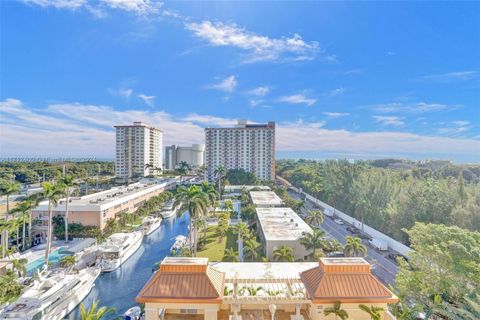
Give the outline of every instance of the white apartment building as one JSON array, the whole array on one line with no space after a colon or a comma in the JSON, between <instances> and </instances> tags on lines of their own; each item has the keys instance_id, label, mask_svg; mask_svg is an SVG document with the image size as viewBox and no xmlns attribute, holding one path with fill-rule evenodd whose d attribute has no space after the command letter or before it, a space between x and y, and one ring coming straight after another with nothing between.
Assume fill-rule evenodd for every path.
<instances>
[{"instance_id":1,"label":"white apartment building","mask_svg":"<svg viewBox=\"0 0 480 320\"><path fill-rule=\"evenodd\" d=\"M207 178L212 182L215 178L215 169L222 164L226 170L235 169L244 169L245 171L254 173L259 179L266 180L275 180L275 122L269 122L266 124L249 124L245 121L239 120L237 125L233 128L205 128L206 140L205 161Z\"/></svg>"},{"instance_id":2,"label":"white apartment building","mask_svg":"<svg viewBox=\"0 0 480 320\"><path fill-rule=\"evenodd\" d=\"M117 179L125 181L135 177L144 177L156 173L155 168L163 168L163 134L161 130L147 125L141 122L134 122L133 125L122 125L114 126L116 129L116 149L115 172ZM151 165L152 167L145 165Z\"/></svg>"},{"instance_id":3,"label":"white apartment building","mask_svg":"<svg viewBox=\"0 0 480 320\"><path fill-rule=\"evenodd\" d=\"M203 166L205 162L205 144L192 144L191 146L187 147L178 146L174 145L165 147L165 160L164 164L166 169L171 170L175 169L181 162L185 162L189 164L192 168L197 168Z\"/></svg>"}]
</instances>

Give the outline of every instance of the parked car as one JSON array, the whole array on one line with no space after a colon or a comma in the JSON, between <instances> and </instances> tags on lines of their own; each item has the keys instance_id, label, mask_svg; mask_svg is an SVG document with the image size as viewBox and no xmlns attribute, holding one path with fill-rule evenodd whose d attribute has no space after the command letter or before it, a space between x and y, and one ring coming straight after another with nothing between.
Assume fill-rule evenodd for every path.
<instances>
[{"instance_id":1,"label":"parked car","mask_svg":"<svg viewBox=\"0 0 480 320\"><path fill-rule=\"evenodd\" d=\"M397 259L400 258L401 258L408 262L408 258L400 254L396 253L389 253L388 256L388 258L392 260L397 264L398 264Z\"/></svg>"},{"instance_id":2,"label":"parked car","mask_svg":"<svg viewBox=\"0 0 480 320\"><path fill-rule=\"evenodd\" d=\"M334 222L339 225L344 225L344 221L340 219L335 219Z\"/></svg>"},{"instance_id":3,"label":"parked car","mask_svg":"<svg viewBox=\"0 0 480 320\"><path fill-rule=\"evenodd\" d=\"M360 233L358 236L362 239L369 241L372 240L372 237L369 235L365 233Z\"/></svg>"},{"instance_id":4,"label":"parked car","mask_svg":"<svg viewBox=\"0 0 480 320\"><path fill-rule=\"evenodd\" d=\"M324 212L323 210L324 215L328 217L332 217L334 216L333 211L333 210L329 208L325 208Z\"/></svg>"},{"instance_id":5,"label":"parked car","mask_svg":"<svg viewBox=\"0 0 480 320\"><path fill-rule=\"evenodd\" d=\"M359 234L362 232L359 229L353 226L349 226L345 229L348 229L346 230L353 234Z\"/></svg>"},{"instance_id":6,"label":"parked car","mask_svg":"<svg viewBox=\"0 0 480 320\"><path fill-rule=\"evenodd\" d=\"M335 251L337 252L330 252L325 255L328 257L343 257L345 256L344 252L340 251Z\"/></svg>"}]
</instances>

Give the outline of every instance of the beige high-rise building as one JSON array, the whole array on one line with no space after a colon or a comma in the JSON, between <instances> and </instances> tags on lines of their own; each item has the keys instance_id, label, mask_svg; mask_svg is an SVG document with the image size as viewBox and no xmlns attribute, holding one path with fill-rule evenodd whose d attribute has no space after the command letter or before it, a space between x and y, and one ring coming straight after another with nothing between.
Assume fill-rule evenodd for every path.
<instances>
[{"instance_id":1,"label":"beige high-rise building","mask_svg":"<svg viewBox=\"0 0 480 320\"><path fill-rule=\"evenodd\" d=\"M163 167L163 134L161 130L147 125L141 122L134 122L133 125L122 125L114 126L116 129L116 149L115 172L117 179L125 181L137 177L144 177L159 172L158 170Z\"/></svg>"},{"instance_id":2,"label":"beige high-rise building","mask_svg":"<svg viewBox=\"0 0 480 320\"><path fill-rule=\"evenodd\" d=\"M226 170L235 169L243 169L247 172L253 172L259 179L266 180L275 180L275 122L269 122L266 124L249 124L245 121L239 120L237 125L232 128L205 128L206 139L205 160L207 179L211 181L215 180L215 169L222 164Z\"/></svg>"}]
</instances>

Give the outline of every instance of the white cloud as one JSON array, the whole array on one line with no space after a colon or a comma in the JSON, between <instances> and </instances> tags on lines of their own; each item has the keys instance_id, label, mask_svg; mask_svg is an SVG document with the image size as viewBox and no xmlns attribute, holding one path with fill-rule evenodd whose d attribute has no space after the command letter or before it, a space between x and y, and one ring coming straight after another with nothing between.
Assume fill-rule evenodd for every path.
<instances>
[{"instance_id":1,"label":"white cloud","mask_svg":"<svg viewBox=\"0 0 480 320\"><path fill-rule=\"evenodd\" d=\"M332 98L342 94L345 93L346 89L344 88L337 88L335 89L334 89L325 93L325 96Z\"/></svg>"},{"instance_id":2,"label":"white cloud","mask_svg":"<svg viewBox=\"0 0 480 320\"><path fill-rule=\"evenodd\" d=\"M307 106L311 106L317 102L317 100L313 98L309 98L307 97L303 94L296 94L294 95L284 96L279 98L279 101L282 102L294 104L306 104Z\"/></svg>"},{"instance_id":3,"label":"white cloud","mask_svg":"<svg viewBox=\"0 0 480 320\"><path fill-rule=\"evenodd\" d=\"M349 113L332 112L323 112L323 114L331 118L336 118L348 116L351 114Z\"/></svg>"},{"instance_id":4,"label":"white cloud","mask_svg":"<svg viewBox=\"0 0 480 320\"><path fill-rule=\"evenodd\" d=\"M383 126L401 126L405 124L405 123L403 120L403 118L394 116L382 116L376 115L372 117Z\"/></svg>"},{"instance_id":5,"label":"white cloud","mask_svg":"<svg viewBox=\"0 0 480 320\"><path fill-rule=\"evenodd\" d=\"M471 129L471 123L470 121L462 120L456 120L458 121L453 121L448 124L444 127L439 128L438 127L437 132L444 135L453 136L458 136L463 134L469 130ZM441 123L444 124L445 126L445 123Z\"/></svg>"},{"instance_id":6,"label":"white cloud","mask_svg":"<svg viewBox=\"0 0 480 320\"><path fill-rule=\"evenodd\" d=\"M185 26L187 30L192 31L194 35L206 41L213 46L229 46L238 48L244 50L247 54L245 62L250 63L262 61L293 61L312 60L317 56L320 51L319 43L315 41L304 41L300 35L296 34L290 37L274 38L270 38L266 36L258 35L234 24L226 24L219 22L204 21L199 23L191 22L187 22Z\"/></svg>"},{"instance_id":7,"label":"white cloud","mask_svg":"<svg viewBox=\"0 0 480 320\"><path fill-rule=\"evenodd\" d=\"M260 105L265 101L261 99L251 99L250 98L249 103L251 107L256 107Z\"/></svg>"},{"instance_id":8,"label":"white cloud","mask_svg":"<svg viewBox=\"0 0 480 320\"><path fill-rule=\"evenodd\" d=\"M394 113L398 112L403 113L421 113L437 111L458 108L459 106L448 105L444 104L436 103L427 103L423 102L411 103L393 102L395 103L377 104L363 107L366 108L371 109L377 112L386 113Z\"/></svg>"},{"instance_id":9,"label":"white cloud","mask_svg":"<svg viewBox=\"0 0 480 320\"><path fill-rule=\"evenodd\" d=\"M193 143L204 143L204 126L233 126L237 120L208 115L191 114L183 117L176 117L166 112L155 112L151 110L117 110L108 106L87 105L76 103L53 104L41 109L32 109L19 100L13 99L0 100L0 156L48 156L103 157L114 158L115 138L113 125L131 123L135 121L143 121L164 130L164 144L189 145ZM456 138L441 136L426 136L410 133L389 131L375 132L353 132L345 130L324 129L325 122L305 122L300 120L295 122L277 124L276 137L276 148L280 151L313 151L376 156L403 155L427 158L440 157L455 160L461 160L465 157L474 158L480 147L480 141L469 138Z\"/></svg>"},{"instance_id":10,"label":"white cloud","mask_svg":"<svg viewBox=\"0 0 480 320\"><path fill-rule=\"evenodd\" d=\"M472 79L476 77L477 73L478 72L471 70L467 70L469 71L463 71L451 72L440 74L436 74L426 75L421 77L422 80L434 82L445 82L460 81L464 81Z\"/></svg>"},{"instance_id":11,"label":"white cloud","mask_svg":"<svg viewBox=\"0 0 480 320\"><path fill-rule=\"evenodd\" d=\"M83 8L95 16L101 18L106 16L105 10L114 9L133 13L144 16L147 15L155 15L159 13L160 9L163 5L163 2L155 0L100 0L95 2L84 0L22 0L23 2L31 5L35 5L46 8L51 7L58 9L76 10Z\"/></svg>"},{"instance_id":12,"label":"white cloud","mask_svg":"<svg viewBox=\"0 0 480 320\"><path fill-rule=\"evenodd\" d=\"M255 88L254 88L248 91L247 90L247 94L260 97L264 97L266 95L270 92L270 88L267 86L260 86Z\"/></svg>"},{"instance_id":13,"label":"white cloud","mask_svg":"<svg viewBox=\"0 0 480 320\"><path fill-rule=\"evenodd\" d=\"M120 88L118 92L118 94L126 98L128 98L132 95L133 91L133 89L129 88Z\"/></svg>"},{"instance_id":14,"label":"white cloud","mask_svg":"<svg viewBox=\"0 0 480 320\"><path fill-rule=\"evenodd\" d=\"M452 121L452 125L453 124L457 126L466 126L470 125L470 121L460 120L456 120L458 121Z\"/></svg>"},{"instance_id":15,"label":"white cloud","mask_svg":"<svg viewBox=\"0 0 480 320\"><path fill-rule=\"evenodd\" d=\"M152 107L154 106L154 102L155 96L150 96L143 94L139 94L138 97L142 100L143 100L145 104L146 104L150 107Z\"/></svg>"},{"instance_id":16,"label":"white cloud","mask_svg":"<svg viewBox=\"0 0 480 320\"><path fill-rule=\"evenodd\" d=\"M214 89L230 93L234 91L234 90L237 85L237 80L235 76L231 75L217 83L208 86L208 88Z\"/></svg>"}]
</instances>

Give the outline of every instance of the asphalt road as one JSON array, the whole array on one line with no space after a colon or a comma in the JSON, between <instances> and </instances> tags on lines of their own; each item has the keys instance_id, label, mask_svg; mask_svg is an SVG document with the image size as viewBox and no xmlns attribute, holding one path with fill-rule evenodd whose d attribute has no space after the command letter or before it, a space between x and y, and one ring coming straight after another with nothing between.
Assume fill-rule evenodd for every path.
<instances>
[{"instance_id":1,"label":"asphalt road","mask_svg":"<svg viewBox=\"0 0 480 320\"><path fill-rule=\"evenodd\" d=\"M394 286L397 272L397 265L392 260L387 257L388 252L382 253L370 246L367 240L362 240L367 247L367 253L366 260L372 264L372 272L385 284ZM346 236L355 236L346 229L349 225L346 221L344 225L340 225L334 222L334 219L327 216L325 216L324 222L320 227L332 237L334 238L344 245ZM311 201L306 200L305 205L307 210L313 210L315 207ZM300 199L300 195L290 190L289 194L296 199Z\"/></svg>"}]
</instances>

